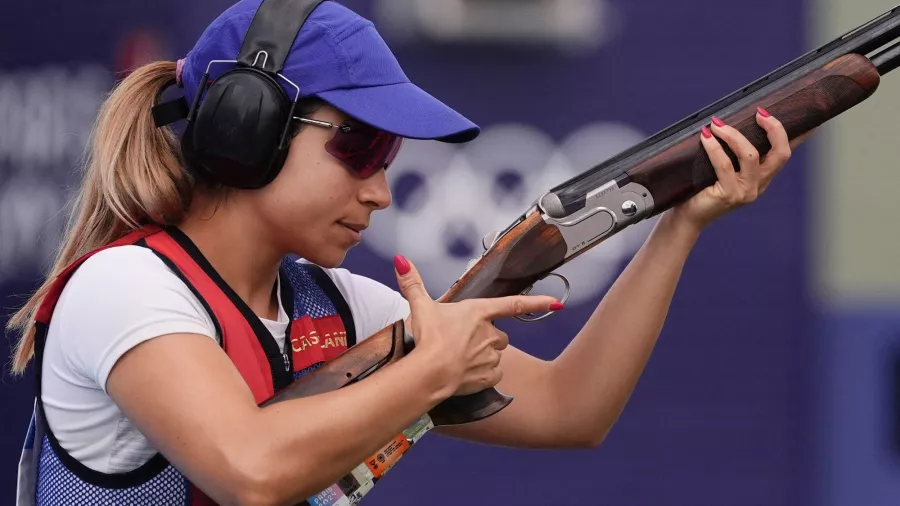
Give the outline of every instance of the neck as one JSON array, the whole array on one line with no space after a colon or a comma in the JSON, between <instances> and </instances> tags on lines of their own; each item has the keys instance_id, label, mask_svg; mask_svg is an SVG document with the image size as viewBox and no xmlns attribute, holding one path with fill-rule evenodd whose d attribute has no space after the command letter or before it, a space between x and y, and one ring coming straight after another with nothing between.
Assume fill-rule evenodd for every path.
<instances>
[{"instance_id":1,"label":"neck","mask_svg":"<svg viewBox=\"0 0 900 506\"><path fill-rule=\"evenodd\" d=\"M190 238L221 277L250 308L254 313L263 318L277 320L278 303L274 289L280 264L286 253L276 248L257 223L251 223L245 218L250 213L240 213L231 206L208 206L197 202L178 227Z\"/></svg>"}]
</instances>

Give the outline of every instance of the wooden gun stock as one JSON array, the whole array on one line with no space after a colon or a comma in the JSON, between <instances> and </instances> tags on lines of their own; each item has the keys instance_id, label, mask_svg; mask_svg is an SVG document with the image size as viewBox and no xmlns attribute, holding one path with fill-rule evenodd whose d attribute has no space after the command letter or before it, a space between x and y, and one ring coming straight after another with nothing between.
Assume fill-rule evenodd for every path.
<instances>
[{"instance_id":1,"label":"wooden gun stock","mask_svg":"<svg viewBox=\"0 0 900 506\"><path fill-rule=\"evenodd\" d=\"M414 349L415 343L412 337L405 329L405 324L402 320L394 323L323 365L313 373L304 376L262 403L262 407L288 400L316 395L339 389L358 381L407 355ZM490 416L509 404L512 399L499 393L494 389L470 395L451 397L436 406L428 413L435 426L464 424Z\"/></svg>"},{"instance_id":2,"label":"wooden gun stock","mask_svg":"<svg viewBox=\"0 0 900 506\"><path fill-rule=\"evenodd\" d=\"M361 379L375 370L399 359L406 354L405 332L403 321L398 321L366 339L323 365L313 373L307 374L262 403L261 407L284 401L316 395L339 389Z\"/></svg>"}]
</instances>

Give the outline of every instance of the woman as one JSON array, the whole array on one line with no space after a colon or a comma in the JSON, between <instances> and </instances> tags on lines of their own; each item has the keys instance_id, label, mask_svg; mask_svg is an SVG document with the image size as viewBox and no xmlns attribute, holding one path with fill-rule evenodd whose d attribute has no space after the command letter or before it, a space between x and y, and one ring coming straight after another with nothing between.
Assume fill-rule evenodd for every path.
<instances>
[{"instance_id":1,"label":"woman","mask_svg":"<svg viewBox=\"0 0 900 506\"><path fill-rule=\"evenodd\" d=\"M211 60L234 60L260 1L243 0L218 17L181 63L154 63L136 70L117 87L100 110L75 216L50 277L10 324L23 331L13 368L20 373L36 351L40 394L20 476L19 504L202 504L297 504L330 487L445 398L495 386L517 399L508 408L487 419L441 432L475 441L526 448L594 447L604 439L629 397L657 339L685 259L705 226L732 210L755 200L789 159L792 147L780 123L760 108L756 122L767 131L773 150L762 160L743 136L717 119L697 135L716 166L719 182L661 217L648 240L565 351L553 361L538 360L508 345L508 337L490 324L494 319L563 308L554 298L534 296L438 304L429 297L414 266L400 255L395 260L399 292L339 268L348 250L359 242L374 213L392 203L385 173L402 137L464 143L479 133L472 123L409 82L370 22L331 1L316 7L291 48L281 74L307 93L294 113L288 151L278 175L251 190L216 183L205 171L225 170L180 154L179 141L167 127L157 128L150 113L163 87L176 78L191 104ZM260 408L259 403L276 390L395 321L408 318L418 345L409 356L357 383L337 391ZM376 147L348 158L342 148L355 135L365 136ZM725 140L741 160L738 174L714 137ZM301 256L303 263L284 260L289 253Z\"/></svg>"}]
</instances>

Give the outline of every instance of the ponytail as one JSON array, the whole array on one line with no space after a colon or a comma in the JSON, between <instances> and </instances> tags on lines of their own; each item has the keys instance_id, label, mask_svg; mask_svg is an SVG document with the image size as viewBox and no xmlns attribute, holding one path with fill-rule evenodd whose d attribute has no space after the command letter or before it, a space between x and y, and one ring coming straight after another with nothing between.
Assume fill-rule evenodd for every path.
<instances>
[{"instance_id":1,"label":"ponytail","mask_svg":"<svg viewBox=\"0 0 900 506\"><path fill-rule=\"evenodd\" d=\"M91 134L84 174L60 248L48 277L32 297L9 321L7 329L20 331L21 335L13 355L12 372L21 375L34 353L34 317L49 289L59 274L82 255L111 242L148 223L172 224L180 222L190 204L193 184L180 159L177 138L169 128L156 128L151 112L159 93L176 78L176 62L155 62L139 68L118 84L102 106Z\"/></svg>"}]
</instances>

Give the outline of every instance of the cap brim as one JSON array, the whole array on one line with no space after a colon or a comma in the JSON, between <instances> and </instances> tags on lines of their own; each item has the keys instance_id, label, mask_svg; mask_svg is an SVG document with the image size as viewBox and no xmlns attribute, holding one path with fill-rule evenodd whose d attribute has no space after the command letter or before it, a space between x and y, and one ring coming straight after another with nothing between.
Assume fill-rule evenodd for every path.
<instances>
[{"instance_id":1,"label":"cap brim","mask_svg":"<svg viewBox=\"0 0 900 506\"><path fill-rule=\"evenodd\" d=\"M382 130L411 139L421 139L434 140L451 143L462 143L471 141L479 135L481 129L465 117L412 83L399 83L397 84L349 89L340 89L316 93L318 97L351 116Z\"/></svg>"}]
</instances>

